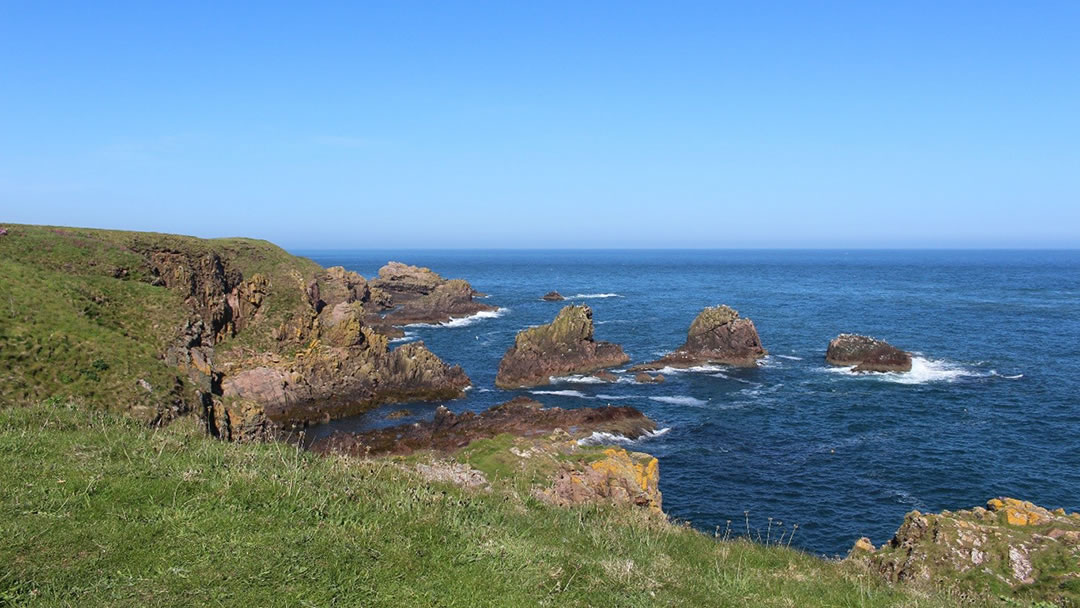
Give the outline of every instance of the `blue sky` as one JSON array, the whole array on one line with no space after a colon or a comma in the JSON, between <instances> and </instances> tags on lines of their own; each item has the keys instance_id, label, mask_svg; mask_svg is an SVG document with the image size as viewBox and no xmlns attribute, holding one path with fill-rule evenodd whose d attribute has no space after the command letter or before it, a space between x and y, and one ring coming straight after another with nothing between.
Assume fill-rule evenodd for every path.
<instances>
[{"instance_id":1,"label":"blue sky","mask_svg":"<svg viewBox=\"0 0 1080 608\"><path fill-rule=\"evenodd\" d=\"M0 1L0 220L266 238L291 248L541 247L1078 247L1080 241L1080 2L816 2L698 3L512 2L259 3L55 3Z\"/></svg>"}]
</instances>

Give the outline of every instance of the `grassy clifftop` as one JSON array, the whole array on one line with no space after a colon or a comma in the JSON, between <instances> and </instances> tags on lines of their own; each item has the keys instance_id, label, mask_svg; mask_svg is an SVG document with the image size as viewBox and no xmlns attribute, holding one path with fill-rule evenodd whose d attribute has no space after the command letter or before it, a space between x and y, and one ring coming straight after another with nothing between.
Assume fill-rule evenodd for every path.
<instances>
[{"instance_id":1,"label":"grassy clifftop","mask_svg":"<svg viewBox=\"0 0 1080 608\"><path fill-rule=\"evenodd\" d=\"M822 560L796 551L739 541L725 542L648 516L644 509L588 506L557 508L516 487L511 478L488 489L468 489L419 477L411 462L320 457L280 444L237 444L210 439L188 418L154 430L123 416L52 404L0 410L0 606L667 606L932 607L954 605L946 599L894 588L854 564Z\"/></svg>"}]
</instances>

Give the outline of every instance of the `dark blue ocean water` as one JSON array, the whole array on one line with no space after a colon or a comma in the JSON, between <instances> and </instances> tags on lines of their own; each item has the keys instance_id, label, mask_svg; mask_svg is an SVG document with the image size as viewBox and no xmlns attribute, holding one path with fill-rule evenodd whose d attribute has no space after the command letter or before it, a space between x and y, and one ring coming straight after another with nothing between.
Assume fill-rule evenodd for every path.
<instances>
[{"instance_id":1,"label":"dark blue ocean water","mask_svg":"<svg viewBox=\"0 0 1080 608\"><path fill-rule=\"evenodd\" d=\"M300 251L324 266L343 265L370 278L387 259L428 266L447 277L465 278L503 309L501 316L460 322L451 327L409 327L409 338L422 340L444 360L462 365L475 384L467 398L446 404L453 410L480 410L522 393L563 408L621 403L638 407L670 432L633 445L660 458L665 511L704 530L745 530L744 511L764 536L768 518L799 526L792 545L829 556L847 551L858 536L867 535L877 544L889 539L907 511L967 508L1000 494L1021 497L1046 506L1080 510L1080 251ZM538 389L542 394L494 389L496 365L519 329L550 321L563 304L538 300L552 288L593 308L597 338L620 343L635 362L651 360L681 344L692 318L706 305L729 304L754 321L770 356L756 369L717 369L671 374L662 385L561 383ZM909 374L859 375L827 368L822 359L828 341L840 332L868 333L920 354ZM403 406L394 405L319 428L318 433L388 424L384 415ZM431 415L437 404L407 405L418 417Z\"/></svg>"}]
</instances>

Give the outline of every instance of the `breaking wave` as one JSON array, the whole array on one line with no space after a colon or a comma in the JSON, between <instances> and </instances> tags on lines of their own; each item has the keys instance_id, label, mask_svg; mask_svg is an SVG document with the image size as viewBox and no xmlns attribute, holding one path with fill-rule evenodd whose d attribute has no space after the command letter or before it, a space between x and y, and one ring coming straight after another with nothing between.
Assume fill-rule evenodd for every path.
<instances>
[{"instance_id":1,"label":"breaking wave","mask_svg":"<svg viewBox=\"0 0 1080 608\"><path fill-rule=\"evenodd\" d=\"M589 396L579 391L573 390L534 390L528 392L538 395L548 395L563 396L583 398L590 398Z\"/></svg>"},{"instance_id":2,"label":"breaking wave","mask_svg":"<svg viewBox=\"0 0 1080 608\"><path fill-rule=\"evenodd\" d=\"M446 322L436 324L422 323L418 323L406 325L405 327L444 328L451 328L468 326L485 319L497 318L502 316L511 310L505 307L501 307L493 311L481 311L465 317L453 318Z\"/></svg>"},{"instance_id":3,"label":"breaking wave","mask_svg":"<svg viewBox=\"0 0 1080 608\"><path fill-rule=\"evenodd\" d=\"M677 396L649 397L650 400L662 403L677 405L683 405L700 406L705 405L707 401L684 395Z\"/></svg>"},{"instance_id":4,"label":"breaking wave","mask_svg":"<svg viewBox=\"0 0 1080 608\"><path fill-rule=\"evenodd\" d=\"M576 294L568 297L567 299L599 299L619 297L625 297L620 294L614 293L595 293L593 294Z\"/></svg>"},{"instance_id":5,"label":"breaking wave","mask_svg":"<svg viewBox=\"0 0 1080 608\"><path fill-rule=\"evenodd\" d=\"M600 432L595 432L591 435L577 441L578 445L584 446L591 445L628 444L648 439L659 437L670 431L671 427L667 427L654 431L648 431L636 439L632 439L622 435L614 433Z\"/></svg>"},{"instance_id":6,"label":"breaking wave","mask_svg":"<svg viewBox=\"0 0 1080 608\"><path fill-rule=\"evenodd\" d=\"M961 378L987 376L993 374L985 374L974 371L959 364L941 360L934 360L915 355L912 359L912 369L907 372L854 372L854 366L848 367L828 367L822 368L831 373L875 379L881 381L912 385L940 382L953 382Z\"/></svg>"}]
</instances>

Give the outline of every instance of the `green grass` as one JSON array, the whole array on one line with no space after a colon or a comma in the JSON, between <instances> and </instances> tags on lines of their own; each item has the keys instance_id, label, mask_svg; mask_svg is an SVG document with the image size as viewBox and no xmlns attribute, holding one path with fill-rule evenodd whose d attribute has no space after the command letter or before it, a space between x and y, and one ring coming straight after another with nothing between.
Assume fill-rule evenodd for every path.
<instances>
[{"instance_id":1,"label":"green grass","mask_svg":"<svg viewBox=\"0 0 1080 608\"><path fill-rule=\"evenodd\" d=\"M561 509L543 504L505 482L486 492L423 481L394 461L320 457L280 444L231 444L210 439L188 417L156 430L119 415L51 403L0 410L0 606L688 606L930 607L951 605L947 599L886 586L853 564L822 560L796 551L741 541L721 542L685 527L659 522L634 508L592 507Z\"/></svg>"}]
</instances>

